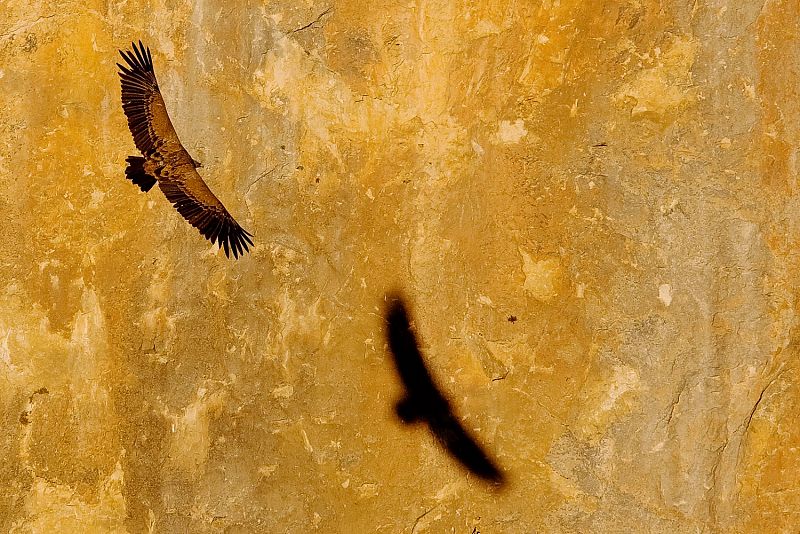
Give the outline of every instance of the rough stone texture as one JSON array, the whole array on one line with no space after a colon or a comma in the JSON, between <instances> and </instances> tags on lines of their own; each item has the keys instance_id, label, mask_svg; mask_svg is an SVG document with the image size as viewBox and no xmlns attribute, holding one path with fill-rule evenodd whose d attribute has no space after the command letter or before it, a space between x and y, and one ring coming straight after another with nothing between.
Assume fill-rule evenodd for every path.
<instances>
[{"instance_id":1,"label":"rough stone texture","mask_svg":"<svg viewBox=\"0 0 800 534\"><path fill-rule=\"evenodd\" d=\"M341 2L187 0L5 0L0 11L0 497L0 532L336 532L349 533L796 532L800 520L800 403L797 318L800 108L800 4L793 0L609 0ZM123 178L125 156L136 153L121 110L115 50L140 37L151 49L164 96L176 129L212 187L257 241L253 253L236 262L227 259L177 216L157 189L145 196ZM460 469L422 428L402 427L391 410L401 390L386 352L381 315L384 293L398 288L409 296L430 366L462 416L509 473L510 484L496 492Z\"/></svg>"}]
</instances>

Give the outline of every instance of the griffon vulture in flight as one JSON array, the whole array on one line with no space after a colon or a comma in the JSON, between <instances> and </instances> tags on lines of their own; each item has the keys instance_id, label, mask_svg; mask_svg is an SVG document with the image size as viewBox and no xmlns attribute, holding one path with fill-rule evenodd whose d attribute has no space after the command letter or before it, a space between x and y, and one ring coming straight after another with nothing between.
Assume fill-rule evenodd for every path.
<instances>
[{"instance_id":1,"label":"griffon vulture in flight","mask_svg":"<svg viewBox=\"0 0 800 534\"><path fill-rule=\"evenodd\" d=\"M439 443L469 471L486 480L498 484L503 484L504 476L489 457L462 426L453 412L449 403L439 390L427 369L420 352L417 340L411 328L405 305L399 297L389 297L389 303L386 313L386 325L389 348L393 356L395 366L406 391L405 395L396 405L396 413L405 424L422 423L426 424Z\"/></svg>"},{"instance_id":2,"label":"griffon vulture in flight","mask_svg":"<svg viewBox=\"0 0 800 534\"><path fill-rule=\"evenodd\" d=\"M166 197L184 218L208 240L223 247L227 257L231 251L235 258L249 250L252 235L243 229L233 218L220 201L211 191L196 170L201 165L191 157L181 143L170 120L155 76L150 50L139 41L138 47L132 42L132 51L119 51L128 66L117 64L120 70L123 108L137 148L144 157L132 156L127 157L126 177L139 187L143 192L148 192L156 182Z\"/></svg>"}]
</instances>

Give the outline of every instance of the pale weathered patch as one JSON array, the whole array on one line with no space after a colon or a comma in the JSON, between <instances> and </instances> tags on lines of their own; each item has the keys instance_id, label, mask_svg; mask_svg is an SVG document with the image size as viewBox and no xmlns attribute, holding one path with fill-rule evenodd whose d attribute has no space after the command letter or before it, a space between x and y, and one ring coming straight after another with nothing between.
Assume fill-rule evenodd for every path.
<instances>
[{"instance_id":1,"label":"pale weathered patch","mask_svg":"<svg viewBox=\"0 0 800 534\"><path fill-rule=\"evenodd\" d=\"M549 301L558 295L563 283L563 268L559 259L551 257L547 257L539 259L535 259L527 252L521 248L519 250L523 260L523 270L525 277L524 288L526 292L538 300L543 301Z\"/></svg>"},{"instance_id":2,"label":"pale weathered patch","mask_svg":"<svg viewBox=\"0 0 800 534\"><path fill-rule=\"evenodd\" d=\"M674 114L695 102L698 96L698 90L692 82L692 70L699 46L697 41L689 37L674 36L665 51L657 48L647 53L644 61L653 66L634 72L631 80L621 85L613 99L618 106L630 111L631 118L647 118L658 121L672 122L675 118Z\"/></svg>"},{"instance_id":3,"label":"pale weathered patch","mask_svg":"<svg viewBox=\"0 0 800 534\"><path fill-rule=\"evenodd\" d=\"M496 137L496 142L507 144L515 144L520 142L528 133L523 120L521 119L517 119L513 121L505 120L499 122Z\"/></svg>"}]
</instances>

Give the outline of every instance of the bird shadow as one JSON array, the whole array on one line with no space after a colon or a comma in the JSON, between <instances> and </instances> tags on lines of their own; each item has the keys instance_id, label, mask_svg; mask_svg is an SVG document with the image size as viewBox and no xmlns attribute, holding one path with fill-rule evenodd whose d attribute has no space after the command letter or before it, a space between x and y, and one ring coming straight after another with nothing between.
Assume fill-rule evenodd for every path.
<instances>
[{"instance_id":1,"label":"bird shadow","mask_svg":"<svg viewBox=\"0 0 800 534\"><path fill-rule=\"evenodd\" d=\"M505 475L485 451L460 423L447 400L440 391L428 370L423 359L416 336L412 328L407 309L402 297L398 295L389 295L385 312L386 334L396 370L405 389L405 393L395 406L396 414L404 424L425 424L441 446L467 470L487 482L500 486L505 482Z\"/></svg>"}]
</instances>

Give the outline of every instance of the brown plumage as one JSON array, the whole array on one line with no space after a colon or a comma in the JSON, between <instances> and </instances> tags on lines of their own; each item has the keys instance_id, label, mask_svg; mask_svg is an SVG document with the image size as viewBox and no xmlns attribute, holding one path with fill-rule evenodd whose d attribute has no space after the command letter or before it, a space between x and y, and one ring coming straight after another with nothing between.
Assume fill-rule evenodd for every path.
<instances>
[{"instance_id":1,"label":"brown plumage","mask_svg":"<svg viewBox=\"0 0 800 534\"><path fill-rule=\"evenodd\" d=\"M157 183L166 197L184 218L211 242L223 247L227 257L231 251L235 258L249 250L252 235L239 225L205 183L195 168L201 165L191 157L182 145L168 116L154 72L150 50L139 41L138 46L132 42L132 51L119 51L128 66L117 64L120 69L123 108L137 148L144 157L132 156L127 158L126 177L146 193Z\"/></svg>"}]
</instances>

